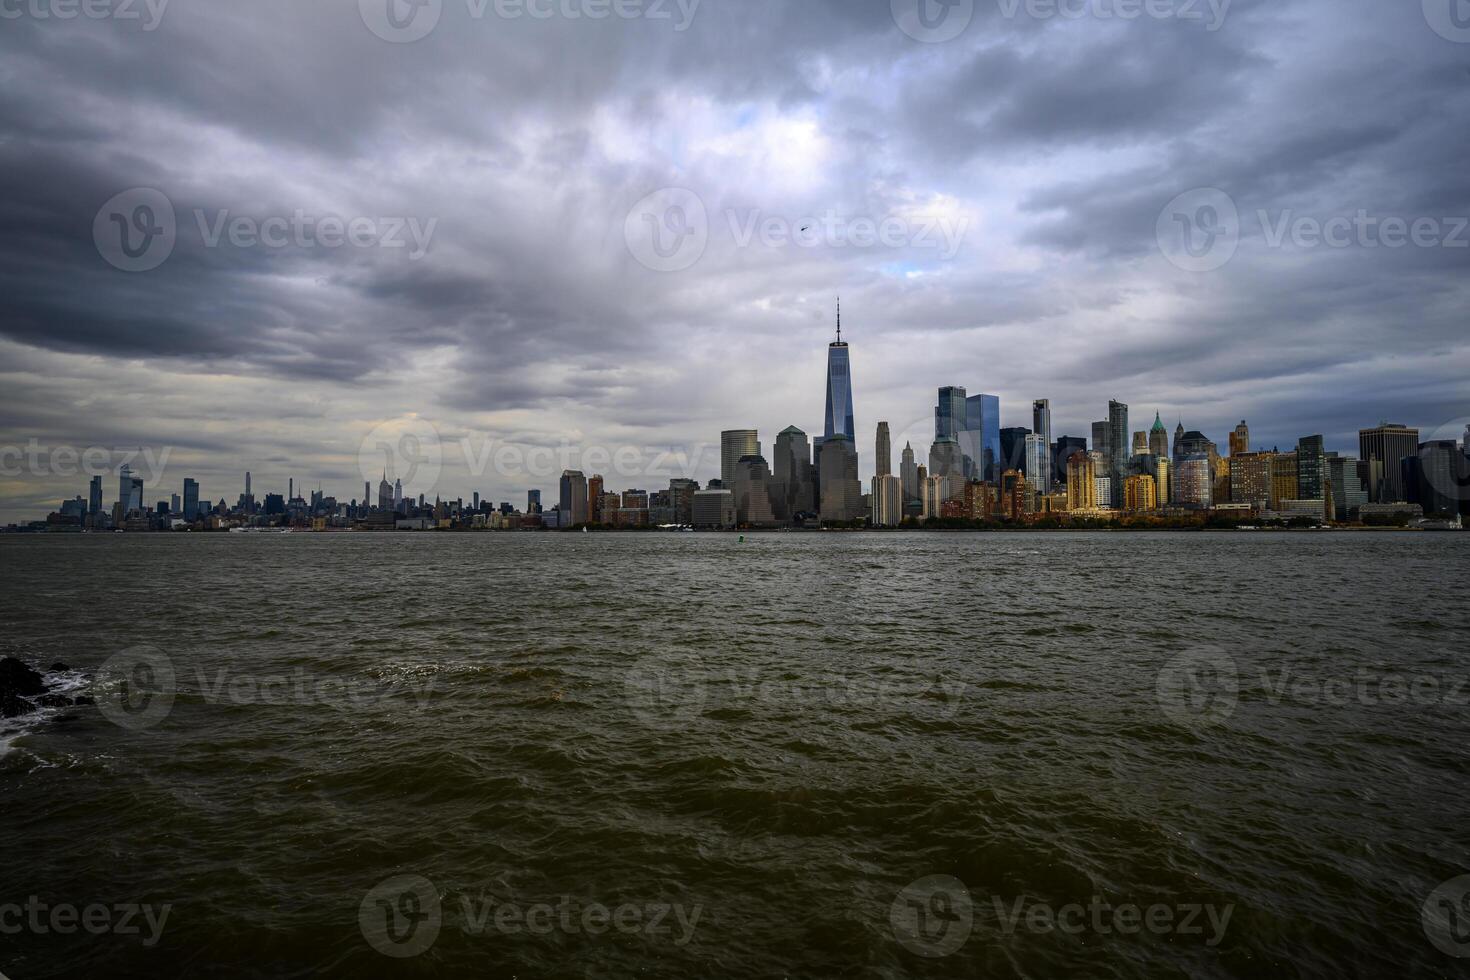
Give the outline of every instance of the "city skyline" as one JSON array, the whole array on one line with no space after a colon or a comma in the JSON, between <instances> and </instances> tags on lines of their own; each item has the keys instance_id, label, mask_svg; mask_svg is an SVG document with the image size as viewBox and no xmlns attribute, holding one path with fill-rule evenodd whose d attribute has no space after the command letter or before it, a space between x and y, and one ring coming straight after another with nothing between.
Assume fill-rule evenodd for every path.
<instances>
[{"instance_id":1,"label":"city skyline","mask_svg":"<svg viewBox=\"0 0 1470 980\"><path fill-rule=\"evenodd\" d=\"M2 98L10 109L0 169L25 198L0 214L6 317L0 319L0 446L165 447L206 487L234 486L240 472L350 487L358 441L381 421L420 413L453 441L470 432L525 444L692 446L736 425L775 433L793 420L822 435L810 379L822 373L834 292L845 299L844 335L863 345L855 371L861 471L872 471L869 423L925 419L934 384L963 384L1001 397L1004 426L1028 425L1024 403L1051 398L1054 434L1085 435L1111 397L1223 438L1245 416L1268 446L1318 432L1345 451L1358 427L1386 418L1430 429L1463 414L1469 249L1272 244L1281 221L1357 215L1445 221L1464 216L1465 132L1441 121L1470 99L1461 50L1421 15L1368 3L1239 3L1217 31L1188 21L1008 18L984 4L962 37L928 45L904 33L885 4L700 5L690 23L467 20L456 4L431 36L407 45L376 38L352 4L284 7L256 20L222 8L169 8L155 30L107 21L7 21L0 50L27 69ZM404 248L262 246L211 237L222 219L293 219L297 214L437 222L426 255ZM123 272L97 253L92 225L110 199L133 188L154 188L173 203L179 234L168 261L149 271ZM1173 198L1205 187L1225 191L1240 212L1240 242L1228 264L1206 272L1176 267L1160 250L1156 225ZM650 268L631 252L624 231L640 200L669 187L686 189L707 214L708 244L687 268ZM766 243L761 223L823 232L828 211L840 225L890 218L956 233L956 246ZM0 477L0 521L18 520L75 488ZM435 92L466 84L479 112L446 120ZM1323 118L1312 105L1326 96L1352 104L1351 123ZM553 75L522 63L531 52L555 53ZM1134 68L1099 88L1094 79L1125 59ZM53 126L55 98L69 106L65 131ZM449 493L476 488L446 472Z\"/></svg>"}]
</instances>

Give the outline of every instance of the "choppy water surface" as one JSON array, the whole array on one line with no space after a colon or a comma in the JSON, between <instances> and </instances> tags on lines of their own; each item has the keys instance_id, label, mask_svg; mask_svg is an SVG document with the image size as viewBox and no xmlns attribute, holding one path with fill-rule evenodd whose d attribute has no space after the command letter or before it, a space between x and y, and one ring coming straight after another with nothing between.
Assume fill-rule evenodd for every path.
<instances>
[{"instance_id":1,"label":"choppy water surface","mask_svg":"<svg viewBox=\"0 0 1470 980\"><path fill-rule=\"evenodd\" d=\"M587 977L1228 976L1455 975L1470 945L1457 877L1470 871L1467 534L1313 534L1068 534L461 535L109 536L0 538L0 653L87 671L99 704L66 709L11 736L0 762L0 928L0 970L9 977L182 975ZM92 911L97 929L62 933L34 901Z\"/></svg>"}]
</instances>

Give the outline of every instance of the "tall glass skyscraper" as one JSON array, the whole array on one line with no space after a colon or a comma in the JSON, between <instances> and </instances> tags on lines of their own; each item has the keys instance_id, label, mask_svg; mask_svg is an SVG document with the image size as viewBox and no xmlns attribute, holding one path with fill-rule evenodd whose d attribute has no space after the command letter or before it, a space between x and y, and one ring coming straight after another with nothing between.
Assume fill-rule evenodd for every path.
<instances>
[{"instance_id":1,"label":"tall glass skyscraper","mask_svg":"<svg viewBox=\"0 0 1470 980\"><path fill-rule=\"evenodd\" d=\"M1027 472L1028 479L1034 482L1036 489L1043 493L1049 492L1053 480L1052 463L1050 448L1052 441L1051 412L1048 399L1038 399L1033 401L1033 433L1040 438L1047 450L1044 462L1039 460L1037 473ZM1031 458L1028 451L1028 464Z\"/></svg>"},{"instance_id":2,"label":"tall glass skyscraper","mask_svg":"<svg viewBox=\"0 0 1470 980\"><path fill-rule=\"evenodd\" d=\"M1000 428L999 424L1000 412L998 395L979 394L966 398L965 434L960 440L964 452L973 458L976 475L983 480L998 484L1000 476L1001 452Z\"/></svg>"},{"instance_id":3,"label":"tall glass skyscraper","mask_svg":"<svg viewBox=\"0 0 1470 980\"><path fill-rule=\"evenodd\" d=\"M966 388L957 386L947 386L938 388L938 398L935 411L935 440L952 439L958 440L960 434L966 427Z\"/></svg>"},{"instance_id":4,"label":"tall glass skyscraper","mask_svg":"<svg viewBox=\"0 0 1470 980\"><path fill-rule=\"evenodd\" d=\"M840 299L837 308L837 329L836 340L829 345L829 353L826 386L826 411L824 425L824 441L838 435L843 435L855 442L855 429L848 344L841 340Z\"/></svg>"}]
</instances>

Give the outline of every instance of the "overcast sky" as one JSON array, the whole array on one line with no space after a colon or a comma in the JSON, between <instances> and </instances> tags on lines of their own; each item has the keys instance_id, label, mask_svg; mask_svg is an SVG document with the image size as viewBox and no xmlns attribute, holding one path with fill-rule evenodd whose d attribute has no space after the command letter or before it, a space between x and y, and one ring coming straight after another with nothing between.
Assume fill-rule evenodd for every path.
<instances>
[{"instance_id":1,"label":"overcast sky","mask_svg":"<svg viewBox=\"0 0 1470 980\"><path fill-rule=\"evenodd\" d=\"M881 419L926 455L938 385L999 394L1004 425L1029 425L1032 398L1051 398L1054 434L1086 435L1114 397L1131 405L1131 428L1182 421L1219 441L1243 417L1266 448L1323 432L1331 449L1356 450L1356 429L1388 419L1460 436L1470 406L1470 18L1452 19L1451 0L1140 0L1131 20L1110 0L1046 2L897 0L602 0L419 0L88 1L91 16L62 0L0 2L0 391L0 522L39 518L88 483L67 449L142 449L150 503L196 476L206 497L234 501L251 469L257 495L297 482L350 499L403 433L422 437L409 492L517 501L534 485L552 492L562 465L606 473L610 488L658 488L690 466L701 481L717 475L720 430L757 427L767 451L785 425L821 434L825 356L839 293L851 352L863 479L872 472L872 432Z\"/></svg>"}]
</instances>

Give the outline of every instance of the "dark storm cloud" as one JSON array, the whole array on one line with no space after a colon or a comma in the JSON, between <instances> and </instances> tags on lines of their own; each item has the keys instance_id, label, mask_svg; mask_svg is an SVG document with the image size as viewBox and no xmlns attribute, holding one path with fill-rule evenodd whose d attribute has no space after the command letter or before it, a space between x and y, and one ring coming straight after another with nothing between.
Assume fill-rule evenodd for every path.
<instances>
[{"instance_id":1,"label":"dark storm cloud","mask_svg":"<svg viewBox=\"0 0 1470 980\"><path fill-rule=\"evenodd\" d=\"M1242 414L1283 443L1298 428L1346 434L1383 416L1430 425L1465 413L1467 249L1273 248L1258 215L1450 217L1470 214L1470 47L1437 36L1415 4L1234 1L1218 29L1176 19L1036 18L993 0L977 0L972 24L955 40L927 45L902 34L884 2L699 3L686 31L656 20L472 17L465 0L445 0L440 26L417 43L389 44L368 30L356 2L172 0L158 25L26 17L0 22L0 184L0 343L6 352L0 443L171 443L216 497L247 466L356 483L357 438L378 420L417 413L443 428L512 440L695 445L733 424L819 427L821 362L835 292L844 294L864 433L880 417L925 420L937 384L958 383L1002 394L1007 424L1024 424L1030 397L1052 397L1056 431L1083 431L1112 395L1132 403L1136 419L1170 407L1218 438ZM729 212L799 223L830 210L843 219L941 214L966 228L952 259L921 248L740 245ZM262 246L209 240L223 217L259 222L295 215L434 223L423 255L382 247ZM1155 223L1171 197L1201 187L1221 188L1240 209L1240 250L1225 266L1202 274L1174 268L1160 252ZM709 246L689 269L662 273L638 264L623 237L629 208L658 187L690 188L709 212ZM130 274L107 264L91 239L102 203L136 186L161 190L175 209L178 242L159 268ZM17 519L39 491L5 483L0 518ZM450 479L446 492L495 491L495 477ZM53 497L82 488L41 480Z\"/></svg>"}]
</instances>

